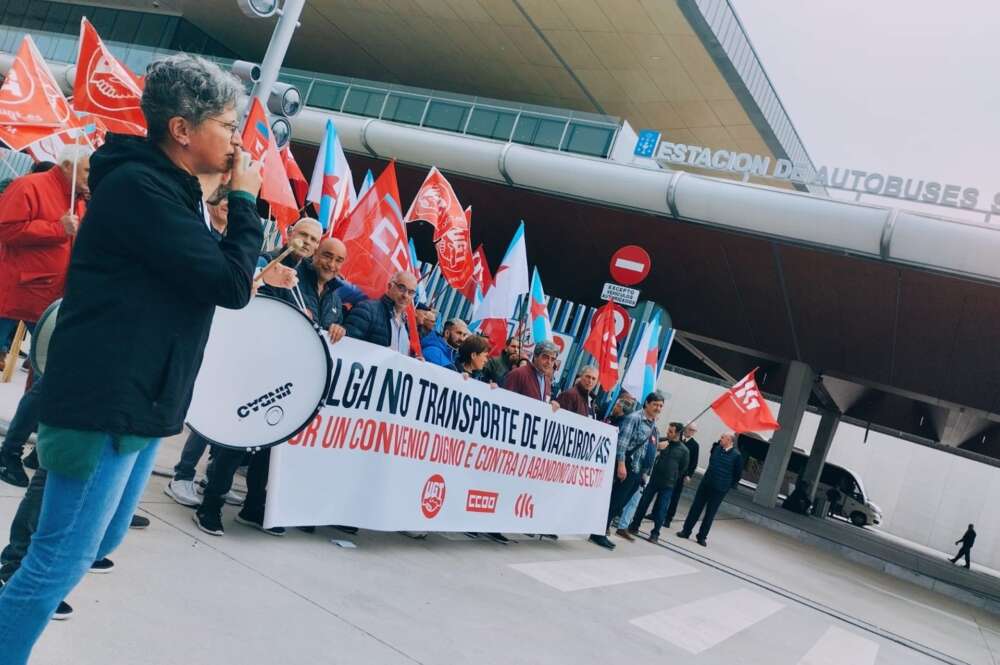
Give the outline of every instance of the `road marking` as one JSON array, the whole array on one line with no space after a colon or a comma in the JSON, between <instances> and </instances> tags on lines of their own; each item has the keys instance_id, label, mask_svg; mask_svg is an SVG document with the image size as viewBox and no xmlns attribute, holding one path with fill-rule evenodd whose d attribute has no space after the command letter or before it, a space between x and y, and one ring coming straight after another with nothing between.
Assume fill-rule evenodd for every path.
<instances>
[{"instance_id":1,"label":"road marking","mask_svg":"<svg viewBox=\"0 0 1000 665\"><path fill-rule=\"evenodd\" d=\"M884 594L904 601L922 608L939 614L974 628L980 627L976 622L962 617L941 609L893 592L878 585L865 582L861 582L863 585L876 590Z\"/></svg>"},{"instance_id":2,"label":"road marking","mask_svg":"<svg viewBox=\"0 0 1000 665\"><path fill-rule=\"evenodd\" d=\"M618 258L615 263L616 267L637 272L641 272L645 269L645 265L643 263L622 258Z\"/></svg>"},{"instance_id":3,"label":"road marking","mask_svg":"<svg viewBox=\"0 0 1000 665\"><path fill-rule=\"evenodd\" d=\"M543 583L565 592L696 573L697 569L679 561L674 557L656 555L628 558L620 557L593 559L565 560L515 564L510 564L510 567Z\"/></svg>"},{"instance_id":4,"label":"road marking","mask_svg":"<svg viewBox=\"0 0 1000 665\"><path fill-rule=\"evenodd\" d=\"M797 664L800 665L843 665L847 663L854 665L874 665L879 649L878 643L868 640L850 632L837 627L830 627Z\"/></svg>"},{"instance_id":5,"label":"road marking","mask_svg":"<svg viewBox=\"0 0 1000 665\"><path fill-rule=\"evenodd\" d=\"M713 596L634 619L630 623L659 637L692 654L698 654L717 645L781 610L785 606L768 597L745 589Z\"/></svg>"}]
</instances>

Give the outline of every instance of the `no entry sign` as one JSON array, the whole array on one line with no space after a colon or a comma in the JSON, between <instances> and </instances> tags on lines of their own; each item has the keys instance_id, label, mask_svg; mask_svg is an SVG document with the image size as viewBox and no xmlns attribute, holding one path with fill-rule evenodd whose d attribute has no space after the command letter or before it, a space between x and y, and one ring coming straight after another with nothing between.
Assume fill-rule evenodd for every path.
<instances>
[{"instance_id":1,"label":"no entry sign","mask_svg":"<svg viewBox=\"0 0 1000 665\"><path fill-rule=\"evenodd\" d=\"M647 277L651 268L651 260L649 255L642 247L635 245L621 247L613 256L610 263L610 274L615 281L626 286L637 284Z\"/></svg>"}]
</instances>

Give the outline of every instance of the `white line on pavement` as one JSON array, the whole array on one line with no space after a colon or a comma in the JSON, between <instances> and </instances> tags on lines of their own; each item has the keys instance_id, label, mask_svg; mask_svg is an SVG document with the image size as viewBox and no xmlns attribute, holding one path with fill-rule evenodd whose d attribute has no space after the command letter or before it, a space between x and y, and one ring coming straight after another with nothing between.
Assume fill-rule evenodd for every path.
<instances>
[{"instance_id":1,"label":"white line on pavement","mask_svg":"<svg viewBox=\"0 0 1000 665\"><path fill-rule=\"evenodd\" d=\"M696 573L697 569L679 561L674 557L656 555L652 556L549 561L532 563L510 564L510 567L543 583L565 592Z\"/></svg>"},{"instance_id":2,"label":"white line on pavement","mask_svg":"<svg viewBox=\"0 0 1000 665\"><path fill-rule=\"evenodd\" d=\"M852 665L874 665L879 649L878 643L861 637L851 632L832 626L824 634L802 658L797 665L843 665L848 662Z\"/></svg>"},{"instance_id":3,"label":"white line on pavement","mask_svg":"<svg viewBox=\"0 0 1000 665\"><path fill-rule=\"evenodd\" d=\"M629 622L693 654L698 654L728 639L781 610L785 606L765 596L742 588L633 619Z\"/></svg>"}]
</instances>

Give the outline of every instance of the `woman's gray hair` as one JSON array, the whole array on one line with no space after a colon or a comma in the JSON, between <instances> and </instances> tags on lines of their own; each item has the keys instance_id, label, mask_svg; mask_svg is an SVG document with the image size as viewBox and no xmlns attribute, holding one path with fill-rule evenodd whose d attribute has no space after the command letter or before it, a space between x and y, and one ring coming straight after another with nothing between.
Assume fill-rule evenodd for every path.
<instances>
[{"instance_id":1,"label":"woman's gray hair","mask_svg":"<svg viewBox=\"0 0 1000 665\"><path fill-rule=\"evenodd\" d=\"M149 138L157 143L168 134L168 123L171 118L179 116L197 126L208 118L219 115L232 106L241 112L247 97L242 81L235 76L221 69L217 64L197 56L182 53L169 56L148 65L141 103L141 107L147 122Z\"/></svg>"}]
</instances>

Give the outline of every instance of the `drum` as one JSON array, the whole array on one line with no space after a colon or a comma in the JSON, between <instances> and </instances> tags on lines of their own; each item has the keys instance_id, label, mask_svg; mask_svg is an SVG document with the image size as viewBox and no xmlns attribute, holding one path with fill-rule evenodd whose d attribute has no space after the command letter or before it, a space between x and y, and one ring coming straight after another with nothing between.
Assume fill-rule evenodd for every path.
<instances>
[{"instance_id":1,"label":"drum","mask_svg":"<svg viewBox=\"0 0 1000 665\"><path fill-rule=\"evenodd\" d=\"M56 325L57 317L61 302L61 298L53 302L44 310L36 324L31 340L31 345L29 353L29 359L36 375L40 376L44 373L51 337Z\"/></svg>"},{"instance_id":2,"label":"drum","mask_svg":"<svg viewBox=\"0 0 1000 665\"><path fill-rule=\"evenodd\" d=\"M265 296L255 296L247 307L239 310L217 308L187 417L187 424L191 429L211 442L225 447L239 449L263 448L279 444L303 430L314 418L324 400L330 380L332 365L325 340L301 311L280 300Z\"/></svg>"}]
</instances>

